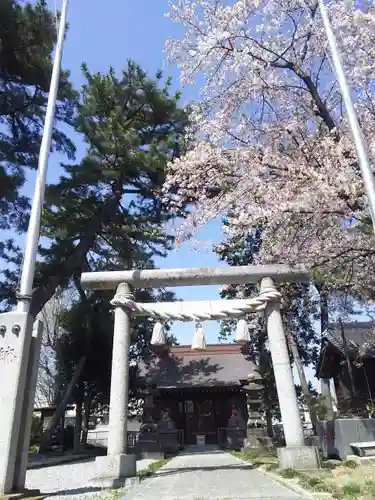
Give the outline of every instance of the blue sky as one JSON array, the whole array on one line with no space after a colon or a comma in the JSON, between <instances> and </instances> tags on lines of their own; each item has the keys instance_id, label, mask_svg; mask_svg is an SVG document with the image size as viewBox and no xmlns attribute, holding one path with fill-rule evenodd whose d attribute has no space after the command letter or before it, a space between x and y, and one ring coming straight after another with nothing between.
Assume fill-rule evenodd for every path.
<instances>
[{"instance_id":1,"label":"blue sky","mask_svg":"<svg viewBox=\"0 0 375 500\"><path fill-rule=\"evenodd\" d=\"M164 60L164 45L167 38L180 35L181 27L163 16L168 9L168 0L114 0L108 3L104 2L83 0L70 0L68 16L69 28L64 48L63 67L70 70L73 83L77 89L84 81L80 68L82 62L86 62L91 72L107 72L110 66L120 72L125 66L127 59L133 59L152 75L162 68L166 75L171 75L173 79L173 87L179 90L178 70L174 68L166 68ZM158 267L211 267L223 266L212 251L212 243L221 242L220 222L213 222L206 226L197 238L204 243L198 253L189 243L175 250L165 259L157 259ZM218 287L206 286L208 287L187 287L175 289L179 297L185 300L206 300L219 298ZM190 343L194 327L191 323L175 323L173 330L181 343ZM49 161L48 181L55 181L60 172L59 165L60 157L54 154ZM217 322L206 322L204 326L208 343L217 342L219 327ZM199 96L199 89L191 87L183 89L182 103L195 99ZM51 9L61 8L61 0L47 0ZM78 154L84 153L84 144L78 144ZM34 177L29 180L28 190L33 188Z\"/></svg>"},{"instance_id":2,"label":"blue sky","mask_svg":"<svg viewBox=\"0 0 375 500\"><path fill-rule=\"evenodd\" d=\"M113 0L109 2L81 0L70 0L68 20L70 26L64 48L63 67L70 70L73 83L77 89L84 81L80 68L81 63L86 62L91 72L107 72L111 65L116 71L122 71L127 59L133 59L152 75L159 69L163 69L166 75L172 75L175 90L180 89L177 68L166 68L164 61L164 45L167 38L181 35L182 31L180 26L165 18L164 14L168 9L168 0ZM222 238L219 220L206 225L196 238L203 243L197 251L188 243L175 250L165 259L158 259L157 263L158 267L222 267L226 265L220 262L212 251L212 243L219 243ZM175 289L178 296L184 300L209 300L219 298L219 287L209 286L205 287L187 287ZM194 324L174 323L173 332L182 344L191 342ZM215 322L204 322L207 343L217 343L219 328L219 324ZM60 172L59 163L61 159L57 154L50 158L48 180L54 182L58 177ZM199 98L199 88L190 87L183 89L183 103ZM47 0L51 9L61 8L61 0ZM27 193L31 195L34 184L35 177L31 176L26 187ZM85 145L77 143L79 156L83 154ZM312 370L307 370L307 376L312 379Z\"/></svg>"}]
</instances>

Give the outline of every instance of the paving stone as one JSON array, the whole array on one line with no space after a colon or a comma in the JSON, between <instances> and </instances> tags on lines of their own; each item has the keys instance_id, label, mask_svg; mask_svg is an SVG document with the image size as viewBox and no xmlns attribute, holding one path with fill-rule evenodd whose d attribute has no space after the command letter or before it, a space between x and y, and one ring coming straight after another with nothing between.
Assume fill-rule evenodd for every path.
<instances>
[{"instance_id":1,"label":"paving stone","mask_svg":"<svg viewBox=\"0 0 375 500\"><path fill-rule=\"evenodd\" d=\"M306 500L305 498L247 464L243 463L228 453L214 449L194 447L172 459L156 476L145 480L126 493L126 500L238 500L288 500ZM111 497L105 492L91 486L89 481L95 474L95 463L92 459L74 463L57 465L27 471L27 488L39 488L43 494L47 494L46 500L107 500ZM142 460L137 463L137 470L146 468L153 460Z\"/></svg>"},{"instance_id":2,"label":"paving stone","mask_svg":"<svg viewBox=\"0 0 375 500\"><path fill-rule=\"evenodd\" d=\"M252 468L249 464L245 464L228 453L217 450L209 450L205 451L201 449L198 453L188 450L173 459L153 477L142 482L134 487L126 496L126 500L209 500L214 499L219 500L240 500L247 499L278 500L295 499L304 500L304 497L286 487L259 471Z\"/></svg>"},{"instance_id":3,"label":"paving stone","mask_svg":"<svg viewBox=\"0 0 375 500\"><path fill-rule=\"evenodd\" d=\"M39 489L41 493L46 495L45 500L100 500L104 498L108 500L109 494L98 487L93 486L89 481L95 476L96 468L94 457L80 462L71 463L67 463L29 470L27 471L26 482L27 489ZM155 460L147 459L137 461L137 471L145 469Z\"/></svg>"}]
</instances>

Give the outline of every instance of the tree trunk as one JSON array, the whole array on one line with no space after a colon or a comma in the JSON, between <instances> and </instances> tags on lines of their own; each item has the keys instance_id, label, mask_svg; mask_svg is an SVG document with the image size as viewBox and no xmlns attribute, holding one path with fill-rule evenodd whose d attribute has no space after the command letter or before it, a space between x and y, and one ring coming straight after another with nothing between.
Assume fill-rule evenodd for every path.
<instances>
[{"instance_id":1,"label":"tree trunk","mask_svg":"<svg viewBox=\"0 0 375 500\"><path fill-rule=\"evenodd\" d=\"M93 327L92 322L90 316L90 305L85 292L81 284L79 277L75 274L74 279L75 285L80 297L81 301L85 304L86 308L86 314L85 345L85 352L89 354L90 346L90 340L92 335ZM87 393L85 393L85 389L83 384L82 389L82 397L84 408L81 423L82 430L81 437L81 442L83 445L87 445L88 423L90 412L91 400L90 395L90 391Z\"/></svg>"},{"instance_id":2,"label":"tree trunk","mask_svg":"<svg viewBox=\"0 0 375 500\"><path fill-rule=\"evenodd\" d=\"M59 286L64 286L77 270L82 270L88 252L93 245L97 236L101 231L103 226L116 208L122 193L115 192L103 205L97 215L92 218L90 223L87 228L86 232L75 248L74 252L61 262L60 271L57 275L48 277L46 283L42 283L33 293L30 306L30 313L34 318L42 310L44 306L51 298Z\"/></svg>"},{"instance_id":3,"label":"tree trunk","mask_svg":"<svg viewBox=\"0 0 375 500\"><path fill-rule=\"evenodd\" d=\"M80 451L81 447L81 443L82 421L82 404L81 397L78 397L76 403L76 412L75 421L74 434L73 453L77 453Z\"/></svg>"},{"instance_id":4,"label":"tree trunk","mask_svg":"<svg viewBox=\"0 0 375 500\"><path fill-rule=\"evenodd\" d=\"M87 353L89 348L89 344L92 331L92 327L89 315L89 302L80 282L78 275L73 273L74 282L82 302L86 305L86 331L85 346L83 355L76 367L72 380L69 385L64 396L49 425L45 432L46 436L46 442L44 445L44 434L42 437L42 442L41 446L47 446L53 434L54 429L57 424L59 416L64 414L67 405L78 382L83 371ZM80 387L80 394L82 394L78 403L78 410L79 414L76 418L76 425L79 425L75 429L75 433L74 450L78 449L80 443L80 439L82 427L82 402L84 398L84 389ZM77 436L77 435L79 435L79 440Z\"/></svg>"},{"instance_id":5,"label":"tree trunk","mask_svg":"<svg viewBox=\"0 0 375 500\"><path fill-rule=\"evenodd\" d=\"M62 416L64 415L66 407L72 397L73 392L82 373L85 364L86 358L83 356L79 361L75 368L75 371L63 398L45 431L42 437L39 452L42 453L46 451L48 445L52 438L54 430L59 423Z\"/></svg>"},{"instance_id":6,"label":"tree trunk","mask_svg":"<svg viewBox=\"0 0 375 500\"><path fill-rule=\"evenodd\" d=\"M351 360L349 355L347 343L345 335L343 322L341 317L339 321L340 325L340 331L344 349L345 358L347 369L347 371L350 383L350 388L351 398L354 399L356 392L354 379Z\"/></svg>"},{"instance_id":7,"label":"tree trunk","mask_svg":"<svg viewBox=\"0 0 375 500\"><path fill-rule=\"evenodd\" d=\"M88 428L91 410L91 399L88 394L87 396L86 394L84 401L83 423L82 428L82 435L81 442L83 445L87 445Z\"/></svg>"},{"instance_id":8,"label":"tree trunk","mask_svg":"<svg viewBox=\"0 0 375 500\"><path fill-rule=\"evenodd\" d=\"M316 283L315 286L319 293L320 299L320 312L321 334L323 334L325 330L327 330L329 324L329 320L328 297L328 292L325 287L323 283Z\"/></svg>"},{"instance_id":9,"label":"tree trunk","mask_svg":"<svg viewBox=\"0 0 375 500\"><path fill-rule=\"evenodd\" d=\"M294 336L291 332L287 332L286 335L287 339L298 373L302 391L304 396L305 402L309 410L310 418L315 433L316 431L317 417L315 409L313 407L311 394L309 390L308 384L304 370L303 364L299 353L297 344L295 340Z\"/></svg>"}]
</instances>

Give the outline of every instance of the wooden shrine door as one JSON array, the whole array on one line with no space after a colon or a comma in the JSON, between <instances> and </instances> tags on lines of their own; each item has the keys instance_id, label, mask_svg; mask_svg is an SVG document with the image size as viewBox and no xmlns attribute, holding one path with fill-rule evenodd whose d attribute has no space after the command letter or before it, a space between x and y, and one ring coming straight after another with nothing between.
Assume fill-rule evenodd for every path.
<instances>
[{"instance_id":1,"label":"wooden shrine door","mask_svg":"<svg viewBox=\"0 0 375 500\"><path fill-rule=\"evenodd\" d=\"M206 436L206 444L213 444L217 442L217 428L215 414L215 409L214 400L201 398L188 401L185 402L185 412L187 420L186 423L186 440L187 444L197 444L197 435L202 435Z\"/></svg>"}]
</instances>

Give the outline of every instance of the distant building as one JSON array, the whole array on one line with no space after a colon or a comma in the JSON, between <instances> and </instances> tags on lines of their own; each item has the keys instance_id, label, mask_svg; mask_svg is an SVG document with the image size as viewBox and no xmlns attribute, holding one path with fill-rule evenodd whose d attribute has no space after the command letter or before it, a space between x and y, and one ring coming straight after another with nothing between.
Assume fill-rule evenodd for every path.
<instances>
[{"instance_id":1,"label":"distant building","mask_svg":"<svg viewBox=\"0 0 375 500\"><path fill-rule=\"evenodd\" d=\"M319 361L317 369L317 377L325 379L333 379L335 390L338 410L340 414L355 414L368 416L368 406L375 397L375 339L374 324L369 322L359 322L357 323L344 323L342 329L340 324L331 324L327 330L323 333Z\"/></svg>"}]
</instances>

